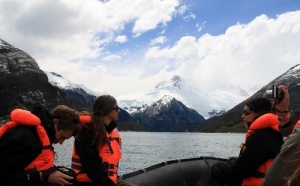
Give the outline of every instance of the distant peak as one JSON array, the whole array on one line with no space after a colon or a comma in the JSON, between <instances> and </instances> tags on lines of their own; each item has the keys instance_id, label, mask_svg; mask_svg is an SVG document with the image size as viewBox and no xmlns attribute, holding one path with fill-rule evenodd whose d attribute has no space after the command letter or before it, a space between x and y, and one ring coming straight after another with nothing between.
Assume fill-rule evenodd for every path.
<instances>
[{"instance_id":1,"label":"distant peak","mask_svg":"<svg viewBox=\"0 0 300 186\"><path fill-rule=\"evenodd\" d=\"M175 75L170 79L175 82L181 81L181 77L179 75Z\"/></svg>"},{"instance_id":2,"label":"distant peak","mask_svg":"<svg viewBox=\"0 0 300 186\"><path fill-rule=\"evenodd\" d=\"M174 75L171 79L172 83L173 81L173 86L175 87L179 87L177 88L181 89L182 80L180 76L178 75Z\"/></svg>"},{"instance_id":3,"label":"distant peak","mask_svg":"<svg viewBox=\"0 0 300 186\"><path fill-rule=\"evenodd\" d=\"M175 75L169 80L164 80L158 83L155 87L157 89L162 89L170 87L175 87L179 89L181 89L182 83L182 79L179 75Z\"/></svg>"},{"instance_id":4,"label":"distant peak","mask_svg":"<svg viewBox=\"0 0 300 186\"><path fill-rule=\"evenodd\" d=\"M169 103L175 98L169 95L165 95L160 99L163 101L167 103Z\"/></svg>"}]
</instances>

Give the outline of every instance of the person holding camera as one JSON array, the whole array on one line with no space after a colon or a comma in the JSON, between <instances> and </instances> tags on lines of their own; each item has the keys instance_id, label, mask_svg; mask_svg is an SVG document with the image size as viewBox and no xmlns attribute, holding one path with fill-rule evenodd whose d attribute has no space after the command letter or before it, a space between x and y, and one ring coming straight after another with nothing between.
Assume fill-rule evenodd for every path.
<instances>
[{"instance_id":1,"label":"person holding camera","mask_svg":"<svg viewBox=\"0 0 300 186\"><path fill-rule=\"evenodd\" d=\"M293 111L292 115L288 112L290 99L288 89L286 86L282 85L278 87L283 91L283 100L274 99L274 109L280 120L280 128L285 139L285 141L281 148L280 153L276 157L271 167L266 173L266 175L262 184L264 186L283 185L287 184L288 185L297 185L297 182L299 182L300 173L299 169L300 161L300 147L299 143L300 139L300 129L299 125L300 123L299 118L300 114L299 110Z\"/></svg>"},{"instance_id":2,"label":"person holding camera","mask_svg":"<svg viewBox=\"0 0 300 186\"><path fill-rule=\"evenodd\" d=\"M83 113L80 116L80 125L78 134L75 138L72 156L72 163L71 167L76 173L74 184L76 186L112 186L116 185L121 186L133 186L133 184L118 180L118 170L119 162L122 156L121 151L121 147L122 143L120 135L117 129L117 121L120 110L114 97L109 95L101 95L94 102L92 112L91 114Z\"/></svg>"},{"instance_id":3,"label":"person holding camera","mask_svg":"<svg viewBox=\"0 0 300 186\"><path fill-rule=\"evenodd\" d=\"M73 136L73 133L79 123L79 117L76 111L64 105L59 105L50 111L45 109L37 103L30 112L22 109L16 109L11 112L10 117L12 119L0 128L0 185L19 186L35 186L51 184L56 185L67 185L73 178L59 170L54 164L54 157L55 153L52 145L57 143L62 144L67 139Z\"/></svg>"},{"instance_id":4,"label":"person holding camera","mask_svg":"<svg viewBox=\"0 0 300 186\"><path fill-rule=\"evenodd\" d=\"M272 99L273 103L272 109L277 116L280 123L279 122L279 127L283 137L285 138L289 135L291 134L298 119L297 112L295 112L291 114L289 111L290 95L289 97L288 87L284 85L281 85L277 87L273 85L272 87L274 87L271 89L266 91L266 97Z\"/></svg>"},{"instance_id":5,"label":"person holding camera","mask_svg":"<svg viewBox=\"0 0 300 186\"><path fill-rule=\"evenodd\" d=\"M240 151L239 156L235 159L232 158L226 162L219 162L213 165L208 175L204 175L197 184L198 186L205 185L222 186L226 185L231 186L241 186L239 185L248 186L260 186L263 180L265 173L273 162L273 160L280 151L280 148L283 143L282 137L278 127L279 125L279 121L277 115L273 113L271 101L265 97L254 97L245 101L242 116L245 126L248 130L246 134L245 142L240 145Z\"/></svg>"}]
</instances>

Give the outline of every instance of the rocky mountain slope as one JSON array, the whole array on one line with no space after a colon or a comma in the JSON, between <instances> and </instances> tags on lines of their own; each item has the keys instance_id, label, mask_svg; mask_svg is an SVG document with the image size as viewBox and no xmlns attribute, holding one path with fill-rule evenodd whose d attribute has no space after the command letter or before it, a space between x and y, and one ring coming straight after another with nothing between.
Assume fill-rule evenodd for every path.
<instances>
[{"instance_id":1,"label":"rocky mountain slope","mask_svg":"<svg viewBox=\"0 0 300 186\"><path fill-rule=\"evenodd\" d=\"M49 109L54 107L59 104L64 104L76 109L79 111L84 110L91 111L93 100L98 96L93 92L88 90L82 86L77 85L69 81L62 76L54 72L45 72L40 69L37 63L30 55L0 39L0 97L4 99L0 103L0 119L7 119L9 112L15 108L24 108L30 110L35 103L40 103ZM162 127L167 131L173 128L179 124L183 124L197 121L201 121L202 117L192 109L188 109L182 104L173 104L173 106L168 109L168 113L175 112L176 114L167 116L161 112L159 117L164 119L160 121L161 126L168 125L168 127ZM155 131L159 129L147 126L149 120L147 115L141 119L138 120L122 109L119 117L120 129L127 130ZM184 108L185 112L181 113L176 111L181 109ZM194 117L187 117L184 115L191 115ZM172 103L177 103L175 98ZM169 123L169 120L177 122Z\"/></svg>"},{"instance_id":2,"label":"rocky mountain slope","mask_svg":"<svg viewBox=\"0 0 300 186\"><path fill-rule=\"evenodd\" d=\"M250 97L266 96L266 90L270 89L273 85L277 86L284 85L288 86L290 98L290 111L292 112L300 108L300 64L292 67L286 72L279 76L263 87ZM243 131L245 130L242 122L241 115L243 108L243 103L241 102L227 112L223 116L211 118L205 121L198 125L198 130L205 132L224 132Z\"/></svg>"},{"instance_id":3,"label":"rocky mountain slope","mask_svg":"<svg viewBox=\"0 0 300 186\"><path fill-rule=\"evenodd\" d=\"M47 75L40 69L37 63L30 55L23 51L19 49L14 47L8 43L0 39L0 95L1 99L0 106L0 118L7 118L7 117L11 110L17 107L31 109L34 103L40 103L49 108L53 108L55 106L59 104L65 104L75 108L79 108L81 106L76 103L76 101L67 96L63 91L58 88L51 85L48 81Z\"/></svg>"},{"instance_id":4,"label":"rocky mountain slope","mask_svg":"<svg viewBox=\"0 0 300 186\"><path fill-rule=\"evenodd\" d=\"M227 113L225 110L210 110L212 115L219 115L205 120L205 117L198 113L196 109L189 104L197 101L197 93L186 83L184 78L179 76L175 76L169 81L162 81L152 90L141 99L136 99L140 97L133 99L122 99L120 106L123 108L119 116L120 129L124 130L143 131L196 131L213 132L211 131L225 132L242 131L241 114L243 107L242 101L250 97L245 91L236 89L245 99L231 107ZM82 86L77 85L63 78L63 76L53 72L43 72L39 67L36 61L27 53L19 49L0 39L0 97L2 98L0 104L0 121L7 118L11 110L15 108L25 108L30 110L34 103L40 103L50 109L59 104L64 104L79 110L91 110L93 100L97 95ZM264 96L267 89L272 85L277 85L284 84L289 87L291 102L290 106L291 110L299 109L300 105L300 65L296 65L263 87L251 96ZM135 111L126 112L131 109L135 109ZM180 99L186 98L185 102ZM229 101L234 98L227 99ZM199 101L196 105L201 103Z\"/></svg>"},{"instance_id":5,"label":"rocky mountain slope","mask_svg":"<svg viewBox=\"0 0 300 186\"><path fill-rule=\"evenodd\" d=\"M185 106L183 103L170 96L164 96L163 98L154 103L149 107L145 108L143 111L133 114L133 117L154 131L158 131L162 132L169 131L188 131L186 127L191 124L197 122L205 121L204 117L199 114L194 110Z\"/></svg>"},{"instance_id":6,"label":"rocky mountain slope","mask_svg":"<svg viewBox=\"0 0 300 186\"><path fill-rule=\"evenodd\" d=\"M153 102L153 104L143 109L140 112L136 112L131 114L127 113L126 109L121 107L121 111L118 119L121 124L119 125L121 130L129 130L164 131L178 130L182 131L186 129L185 125L189 125L190 123L199 122L204 120L204 118L194 110L186 107L183 103L170 96L165 96L161 99ZM90 109L94 98L98 97L95 95L102 95L89 90L86 90L91 93L86 92L82 86L77 85L66 79L62 76L56 73L52 72L46 72L50 83L64 91L69 96L81 103L84 103L84 105L90 105ZM182 126L179 130L178 126Z\"/></svg>"}]
</instances>

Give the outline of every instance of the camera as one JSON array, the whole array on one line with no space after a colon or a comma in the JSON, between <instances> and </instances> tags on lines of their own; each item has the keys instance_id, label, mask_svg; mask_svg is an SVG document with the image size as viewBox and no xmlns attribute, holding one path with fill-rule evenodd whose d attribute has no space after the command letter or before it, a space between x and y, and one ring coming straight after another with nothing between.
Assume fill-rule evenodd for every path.
<instances>
[{"instance_id":1,"label":"camera","mask_svg":"<svg viewBox=\"0 0 300 186\"><path fill-rule=\"evenodd\" d=\"M71 169L64 166L56 166L56 168L55 166L56 170L61 172L74 178L75 179L76 174L75 171L74 171ZM43 186L61 186L59 185L58 185L46 182L46 183L43 184ZM67 184L65 185L69 186L74 186L74 180L72 180Z\"/></svg>"},{"instance_id":2,"label":"camera","mask_svg":"<svg viewBox=\"0 0 300 186\"><path fill-rule=\"evenodd\" d=\"M72 177L74 177L74 180L76 175L75 171L72 170L72 169L62 166L57 166L57 170L58 170L63 173ZM66 185L70 186L73 186L74 185L73 180L71 181Z\"/></svg>"},{"instance_id":3,"label":"camera","mask_svg":"<svg viewBox=\"0 0 300 186\"><path fill-rule=\"evenodd\" d=\"M282 100L284 95L283 96L283 92L281 88L277 87L274 85L272 85L271 89L266 90L266 97L268 98L272 98Z\"/></svg>"}]
</instances>

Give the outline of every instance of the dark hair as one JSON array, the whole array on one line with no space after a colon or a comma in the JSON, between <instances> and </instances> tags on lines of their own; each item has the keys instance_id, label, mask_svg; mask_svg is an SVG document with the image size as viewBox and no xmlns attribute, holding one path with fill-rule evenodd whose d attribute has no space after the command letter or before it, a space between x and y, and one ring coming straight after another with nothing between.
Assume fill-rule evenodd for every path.
<instances>
[{"instance_id":1,"label":"dark hair","mask_svg":"<svg viewBox=\"0 0 300 186\"><path fill-rule=\"evenodd\" d=\"M251 98L245 101L244 104L248 106L250 110L256 112L260 116L267 113L271 112L272 107L272 103L271 102L268 98L262 97L258 97L256 98Z\"/></svg>"},{"instance_id":2,"label":"dark hair","mask_svg":"<svg viewBox=\"0 0 300 186\"><path fill-rule=\"evenodd\" d=\"M79 117L78 112L73 109L68 107L64 105L58 105L58 106L51 110L50 113L50 114L53 118L58 119L57 128L59 130L71 130L74 134L74 132L78 126L79 122Z\"/></svg>"},{"instance_id":3,"label":"dark hair","mask_svg":"<svg viewBox=\"0 0 300 186\"><path fill-rule=\"evenodd\" d=\"M253 119L255 120L259 117L263 115L263 114L270 113L272 108L272 104L270 100L268 98L264 97L257 97L255 98L251 98L245 101L243 104L248 106L250 110L257 113L256 117ZM250 127L253 122L254 121L247 123L248 127Z\"/></svg>"},{"instance_id":4,"label":"dark hair","mask_svg":"<svg viewBox=\"0 0 300 186\"><path fill-rule=\"evenodd\" d=\"M70 130L73 132L73 136L78 126L79 120L79 116L77 112L77 111L64 105L59 105L50 111L43 106L43 105L39 103L35 103L31 111L31 113L35 115L40 119L42 124L45 128L45 129L50 136L55 135L55 131L53 125L53 119L57 119L58 120L57 127L58 130ZM52 140L51 143L53 142Z\"/></svg>"},{"instance_id":5,"label":"dark hair","mask_svg":"<svg viewBox=\"0 0 300 186\"><path fill-rule=\"evenodd\" d=\"M104 95L97 97L93 105L92 120L92 124L94 135L92 139L93 143L94 144L98 146L102 146L109 142L108 141L108 140L106 132L105 124L103 120L103 117L107 115L113 109L115 104L116 104L116 100L113 96L107 95Z\"/></svg>"}]
</instances>

